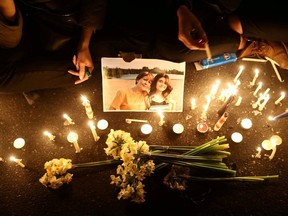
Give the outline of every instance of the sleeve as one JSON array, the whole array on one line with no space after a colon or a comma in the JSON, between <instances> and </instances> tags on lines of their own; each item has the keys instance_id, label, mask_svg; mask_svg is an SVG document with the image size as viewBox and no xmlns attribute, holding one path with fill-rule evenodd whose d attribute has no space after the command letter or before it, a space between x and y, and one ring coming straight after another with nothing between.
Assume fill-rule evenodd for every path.
<instances>
[{"instance_id":1,"label":"sleeve","mask_svg":"<svg viewBox=\"0 0 288 216\"><path fill-rule=\"evenodd\" d=\"M80 18L79 22L82 27L91 27L95 30L100 29L102 28L105 20L106 14L106 12L107 0L84 0L80 3L82 3L82 7L80 13Z\"/></svg>"},{"instance_id":2,"label":"sleeve","mask_svg":"<svg viewBox=\"0 0 288 216\"><path fill-rule=\"evenodd\" d=\"M20 11L17 11L17 20L16 24L11 25L5 21L3 17L0 14L0 48L12 48L16 47L19 43L21 39L22 35L23 21L22 13L21 15Z\"/></svg>"},{"instance_id":3,"label":"sleeve","mask_svg":"<svg viewBox=\"0 0 288 216\"><path fill-rule=\"evenodd\" d=\"M113 100L111 104L109 109L112 110L120 110L120 107L124 100L125 94L124 92L119 90Z\"/></svg>"}]
</instances>

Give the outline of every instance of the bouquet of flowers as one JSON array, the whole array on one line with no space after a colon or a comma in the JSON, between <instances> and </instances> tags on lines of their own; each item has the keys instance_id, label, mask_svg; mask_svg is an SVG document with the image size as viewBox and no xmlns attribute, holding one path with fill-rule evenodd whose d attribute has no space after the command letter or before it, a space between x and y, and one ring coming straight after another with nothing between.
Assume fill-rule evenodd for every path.
<instances>
[{"instance_id":1,"label":"bouquet of flowers","mask_svg":"<svg viewBox=\"0 0 288 216\"><path fill-rule=\"evenodd\" d=\"M118 164L116 175L111 175L111 183L120 189L117 199L131 199L132 202L141 203L145 201L145 193L143 181L155 171L168 166L171 167L170 171L164 178L164 184L173 189L182 190L186 190L188 181L264 181L265 179L278 178L278 175L264 176L254 176L236 177L236 171L231 169L222 160L231 154L226 149L230 148L224 135L210 141L199 146L175 146L149 145L144 141L134 141L130 134L121 130L111 130L106 141L107 148L104 148L106 154L114 158L109 160L72 165L71 160L67 159L55 159L45 163L46 174L40 180L41 183L54 189L58 188L65 183L69 183L72 179L72 174L66 173L69 169L79 167L96 166L108 164Z\"/></svg>"}]
</instances>

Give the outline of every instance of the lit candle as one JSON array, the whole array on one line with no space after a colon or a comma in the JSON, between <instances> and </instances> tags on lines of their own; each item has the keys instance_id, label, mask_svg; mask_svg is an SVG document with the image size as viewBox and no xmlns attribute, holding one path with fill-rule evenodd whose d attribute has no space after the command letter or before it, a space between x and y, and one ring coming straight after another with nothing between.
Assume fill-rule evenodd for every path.
<instances>
[{"instance_id":1,"label":"lit candle","mask_svg":"<svg viewBox=\"0 0 288 216\"><path fill-rule=\"evenodd\" d=\"M256 153L255 158L261 158L261 153L262 149L263 148L259 147L257 149L257 155Z\"/></svg>"},{"instance_id":2,"label":"lit candle","mask_svg":"<svg viewBox=\"0 0 288 216\"><path fill-rule=\"evenodd\" d=\"M273 141L272 143L271 140L264 140L261 145L262 145L262 147L266 150L272 150L272 152L270 156L269 157L270 160L272 160L275 155L276 151L276 145Z\"/></svg>"},{"instance_id":3,"label":"lit candle","mask_svg":"<svg viewBox=\"0 0 288 216\"><path fill-rule=\"evenodd\" d=\"M251 83L250 81L250 85L253 86L254 86L257 78L258 78L259 74L259 70L257 69L255 69L255 74L253 79Z\"/></svg>"},{"instance_id":4,"label":"lit candle","mask_svg":"<svg viewBox=\"0 0 288 216\"><path fill-rule=\"evenodd\" d=\"M259 105L258 110L261 111L263 110L270 98L270 96L268 95L266 95L263 102Z\"/></svg>"},{"instance_id":5,"label":"lit candle","mask_svg":"<svg viewBox=\"0 0 288 216\"><path fill-rule=\"evenodd\" d=\"M93 111L89 100L84 96L82 96L82 104L85 108L86 112L86 116L87 115L89 119L93 119Z\"/></svg>"},{"instance_id":6,"label":"lit candle","mask_svg":"<svg viewBox=\"0 0 288 216\"><path fill-rule=\"evenodd\" d=\"M281 96L275 101L275 105L279 104L284 98L285 96L285 92L281 92Z\"/></svg>"},{"instance_id":7,"label":"lit candle","mask_svg":"<svg viewBox=\"0 0 288 216\"><path fill-rule=\"evenodd\" d=\"M63 114L63 116L66 121L64 124L69 124L67 125L74 124L75 124L71 118L66 114Z\"/></svg>"},{"instance_id":8,"label":"lit candle","mask_svg":"<svg viewBox=\"0 0 288 216\"><path fill-rule=\"evenodd\" d=\"M22 138L18 138L14 140L13 145L16 149L22 149L20 148L24 147L25 143L25 140Z\"/></svg>"},{"instance_id":9,"label":"lit candle","mask_svg":"<svg viewBox=\"0 0 288 216\"><path fill-rule=\"evenodd\" d=\"M240 143L243 139L243 138L242 134L238 132L234 132L233 134L232 132L231 139L236 143Z\"/></svg>"},{"instance_id":10,"label":"lit candle","mask_svg":"<svg viewBox=\"0 0 288 216\"><path fill-rule=\"evenodd\" d=\"M173 132L177 134L179 134L183 133L184 129L184 126L182 124L178 123L176 124L174 124L173 128Z\"/></svg>"},{"instance_id":11,"label":"lit candle","mask_svg":"<svg viewBox=\"0 0 288 216\"><path fill-rule=\"evenodd\" d=\"M80 153L81 150L78 143L78 134L74 132L70 132L67 137L68 142L73 143L74 147L76 151L76 153Z\"/></svg>"},{"instance_id":12,"label":"lit candle","mask_svg":"<svg viewBox=\"0 0 288 216\"><path fill-rule=\"evenodd\" d=\"M262 85L262 81L261 83L260 81L256 89L253 94L255 96L256 96L258 92L262 87L263 83Z\"/></svg>"},{"instance_id":13,"label":"lit candle","mask_svg":"<svg viewBox=\"0 0 288 216\"><path fill-rule=\"evenodd\" d=\"M242 101L242 97L240 96L238 96L238 98L235 104L235 106L240 106L240 105Z\"/></svg>"},{"instance_id":14,"label":"lit candle","mask_svg":"<svg viewBox=\"0 0 288 216\"><path fill-rule=\"evenodd\" d=\"M217 92L220 84L220 80L217 80L215 84L212 86L211 93L211 98L214 99Z\"/></svg>"},{"instance_id":15,"label":"lit candle","mask_svg":"<svg viewBox=\"0 0 288 216\"><path fill-rule=\"evenodd\" d=\"M283 118L288 117L288 111L285 112L280 114L274 117L272 117L272 120L277 120Z\"/></svg>"},{"instance_id":16,"label":"lit candle","mask_svg":"<svg viewBox=\"0 0 288 216\"><path fill-rule=\"evenodd\" d=\"M20 166L23 168L26 166L22 163L22 159L18 159L13 156L12 157L11 155L10 160L15 162Z\"/></svg>"},{"instance_id":17,"label":"lit candle","mask_svg":"<svg viewBox=\"0 0 288 216\"><path fill-rule=\"evenodd\" d=\"M196 109L196 102L195 98L192 98L191 101L191 108L192 110Z\"/></svg>"},{"instance_id":18,"label":"lit candle","mask_svg":"<svg viewBox=\"0 0 288 216\"><path fill-rule=\"evenodd\" d=\"M88 123L93 136L96 143L98 141L100 137L98 135L96 131L96 128L93 122L92 121L88 121L90 122Z\"/></svg>"},{"instance_id":19,"label":"lit candle","mask_svg":"<svg viewBox=\"0 0 288 216\"><path fill-rule=\"evenodd\" d=\"M261 92L260 95L257 100L257 101L252 104L252 106L255 110L259 104L260 106L260 103L264 98L263 94Z\"/></svg>"},{"instance_id":20,"label":"lit candle","mask_svg":"<svg viewBox=\"0 0 288 216\"><path fill-rule=\"evenodd\" d=\"M141 127L141 132L146 135L150 134L151 133L153 129L151 125L147 123L148 124L143 124Z\"/></svg>"},{"instance_id":21,"label":"lit candle","mask_svg":"<svg viewBox=\"0 0 288 216\"><path fill-rule=\"evenodd\" d=\"M243 71L244 67L242 66L240 66L240 68L236 76L233 81L235 83L237 83L238 78L239 78Z\"/></svg>"},{"instance_id":22,"label":"lit candle","mask_svg":"<svg viewBox=\"0 0 288 216\"><path fill-rule=\"evenodd\" d=\"M283 144L282 143L282 138L278 135L272 135L270 139L271 142L277 145Z\"/></svg>"},{"instance_id":23,"label":"lit candle","mask_svg":"<svg viewBox=\"0 0 288 216\"><path fill-rule=\"evenodd\" d=\"M97 126L100 130L105 130L108 126L108 121L104 119L102 119L98 121Z\"/></svg>"},{"instance_id":24,"label":"lit candle","mask_svg":"<svg viewBox=\"0 0 288 216\"><path fill-rule=\"evenodd\" d=\"M243 129L250 129L252 126L252 121L248 118L244 118L243 120L242 118L241 125Z\"/></svg>"},{"instance_id":25,"label":"lit candle","mask_svg":"<svg viewBox=\"0 0 288 216\"><path fill-rule=\"evenodd\" d=\"M214 127L214 131L219 131L223 124L224 124L228 117L228 113L226 112L224 112L224 113L219 119L216 123Z\"/></svg>"},{"instance_id":26,"label":"lit candle","mask_svg":"<svg viewBox=\"0 0 288 216\"><path fill-rule=\"evenodd\" d=\"M159 126L163 126L164 122L165 123L164 119L164 115L162 111L158 111L158 113L160 117Z\"/></svg>"},{"instance_id":27,"label":"lit candle","mask_svg":"<svg viewBox=\"0 0 288 216\"><path fill-rule=\"evenodd\" d=\"M202 122L200 122L197 126L197 131L201 133L206 133L207 132L209 128L207 124L208 123Z\"/></svg>"},{"instance_id":28,"label":"lit candle","mask_svg":"<svg viewBox=\"0 0 288 216\"><path fill-rule=\"evenodd\" d=\"M51 132L45 131L44 130L43 134L48 137L51 141L55 141L55 136L50 133Z\"/></svg>"},{"instance_id":29,"label":"lit candle","mask_svg":"<svg viewBox=\"0 0 288 216\"><path fill-rule=\"evenodd\" d=\"M203 107L203 112L201 113L201 117L200 117L202 121L206 121L207 119L207 112L208 108L205 104Z\"/></svg>"}]
</instances>

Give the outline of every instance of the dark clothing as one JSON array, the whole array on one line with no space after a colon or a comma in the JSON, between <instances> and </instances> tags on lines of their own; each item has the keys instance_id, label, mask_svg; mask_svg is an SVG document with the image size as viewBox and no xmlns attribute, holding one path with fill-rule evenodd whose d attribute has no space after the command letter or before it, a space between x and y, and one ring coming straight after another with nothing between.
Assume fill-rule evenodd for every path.
<instances>
[{"instance_id":1,"label":"dark clothing","mask_svg":"<svg viewBox=\"0 0 288 216\"><path fill-rule=\"evenodd\" d=\"M17 8L21 13L23 17L24 23L22 38L19 45L14 48L0 48L0 93L12 93L42 89L75 86L74 82L76 77L68 73L68 69L75 69L72 62L72 58L76 51L82 27L91 27L96 30L102 28L106 12L105 7L105 0L44 0L15 0ZM22 26L11 29L13 35L18 36L21 32ZM4 26L4 29L11 30ZM0 16L0 25L2 20ZM15 34L16 30L20 31Z\"/></svg>"}]
</instances>

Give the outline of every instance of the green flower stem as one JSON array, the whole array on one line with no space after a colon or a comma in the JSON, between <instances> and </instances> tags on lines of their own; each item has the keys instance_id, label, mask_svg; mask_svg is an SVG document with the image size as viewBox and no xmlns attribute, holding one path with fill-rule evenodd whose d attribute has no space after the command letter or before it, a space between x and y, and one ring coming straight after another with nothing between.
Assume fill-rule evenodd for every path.
<instances>
[{"instance_id":1,"label":"green flower stem","mask_svg":"<svg viewBox=\"0 0 288 216\"><path fill-rule=\"evenodd\" d=\"M91 167L106 165L120 164L122 163L121 161L112 159L113 160L105 160L103 161L91 162L78 164L74 164L73 163L72 168L76 168Z\"/></svg>"},{"instance_id":2,"label":"green flower stem","mask_svg":"<svg viewBox=\"0 0 288 216\"><path fill-rule=\"evenodd\" d=\"M179 177L189 180L196 181L263 181L267 179L272 179L280 177L278 176L280 175L262 176L254 176L236 177L231 177L213 178L215 177L210 178L204 177L200 177L185 175L179 175Z\"/></svg>"},{"instance_id":3,"label":"green flower stem","mask_svg":"<svg viewBox=\"0 0 288 216\"><path fill-rule=\"evenodd\" d=\"M218 172L228 174L232 176L235 176L237 171L229 169L226 165L222 163L220 164L214 165L210 164L198 163L191 162L177 161L166 161L166 163L173 164L181 166L193 167L198 168L205 169L209 169Z\"/></svg>"},{"instance_id":4,"label":"green flower stem","mask_svg":"<svg viewBox=\"0 0 288 216\"><path fill-rule=\"evenodd\" d=\"M221 162L222 160L222 158L220 157L208 155L206 156L194 156L186 155L170 154L156 153L152 152L147 156L151 156L158 159L161 158L168 158L176 160L187 160L206 161L217 162Z\"/></svg>"}]
</instances>

